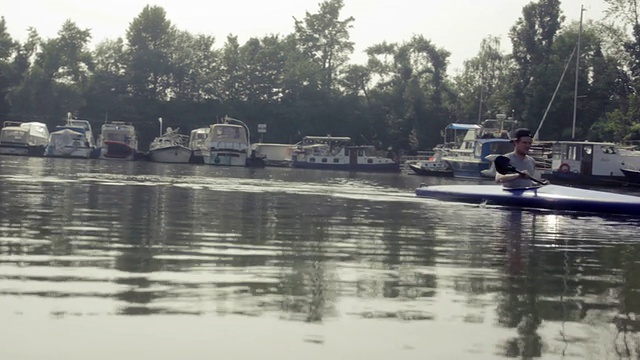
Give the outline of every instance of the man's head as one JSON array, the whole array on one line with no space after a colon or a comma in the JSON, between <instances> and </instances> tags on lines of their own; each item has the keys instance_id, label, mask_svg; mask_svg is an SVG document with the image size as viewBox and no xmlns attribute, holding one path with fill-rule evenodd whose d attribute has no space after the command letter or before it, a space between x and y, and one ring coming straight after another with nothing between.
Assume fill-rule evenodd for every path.
<instances>
[{"instance_id":1,"label":"man's head","mask_svg":"<svg viewBox=\"0 0 640 360\"><path fill-rule=\"evenodd\" d=\"M532 143L533 137L529 129L524 128L520 128L515 130L513 134L512 139L515 147L514 151L520 155L527 155Z\"/></svg>"}]
</instances>

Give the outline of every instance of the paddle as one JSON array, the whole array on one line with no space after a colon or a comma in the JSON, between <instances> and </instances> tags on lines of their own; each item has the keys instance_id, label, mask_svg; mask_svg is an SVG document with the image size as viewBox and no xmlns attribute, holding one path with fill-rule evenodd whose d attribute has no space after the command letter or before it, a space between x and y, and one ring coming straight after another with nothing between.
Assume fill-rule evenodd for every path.
<instances>
[{"instance_id":1,"label":"paddle","mask_svg":"<svg viewBox=\"0 0 640 360\"><path fill-rule=\"evenodd\" d=\"M504 175L513 173L524 174L518 170L513 166L512 166L508 157L501 155L495 158L494 162L497 172ZM547 183L543 181L537 179L530 176L529 178L533 181L541 185L547 185Z\"/></svg>"}]
</instances>

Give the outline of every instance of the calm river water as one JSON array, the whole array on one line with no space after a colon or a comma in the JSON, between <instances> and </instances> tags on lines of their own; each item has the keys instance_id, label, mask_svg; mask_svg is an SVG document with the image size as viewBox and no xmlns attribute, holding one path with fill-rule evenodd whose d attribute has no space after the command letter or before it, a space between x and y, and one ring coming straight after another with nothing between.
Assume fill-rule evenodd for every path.
<instances>
[{"instance_id":1,"label":"calm river water","mask_svg":"<svg viewBox=\"0 0 640 360\"><path fill-rule=\"evenodd\" d=\"M638 239L640 219L513 210L417 199L412 192L421 182L446 183L454 181L401 174L372 174L272 168L261 169L0 156L0 359L435 359L499 359L504 358L603 359L637 358L640 343L640 243Z\"/></svg>"}]
</instances>

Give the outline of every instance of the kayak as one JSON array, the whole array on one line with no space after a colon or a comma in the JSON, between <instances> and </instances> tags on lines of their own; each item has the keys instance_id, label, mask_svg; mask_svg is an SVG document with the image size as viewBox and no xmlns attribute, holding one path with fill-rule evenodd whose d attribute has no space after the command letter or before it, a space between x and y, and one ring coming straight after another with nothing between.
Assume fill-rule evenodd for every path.
<instances>
[{"instance_id":1,"label":"kayak","mask_svg":"<svg viewBox=\"0 0 640 360\"><path fill-rule=\"evenodd\" d=\"M505 188L501 185L446 185L430 186L422 185L415 190L417 197L431 198L448 201L506 206L514 207L544 209L596 213L613 214L640 215L640 197L636 196L584 189L555 185L550 185L535 187L512 189Z\"/></svg>"}]
</instances>

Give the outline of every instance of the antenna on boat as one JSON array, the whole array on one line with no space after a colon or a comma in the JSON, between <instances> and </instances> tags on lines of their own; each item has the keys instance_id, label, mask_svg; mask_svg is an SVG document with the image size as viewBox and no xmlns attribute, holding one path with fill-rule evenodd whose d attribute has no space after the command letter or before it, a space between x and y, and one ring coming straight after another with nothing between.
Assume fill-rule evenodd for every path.
<instances>
[{"instance_id":1,"label":"antenna on boat","mask_svg":"<svg viewBox=\"0 0 640 360\"><path fill-rule=\"evenodd\" d=\"M482 113L483 97L483 93L484 85L481 80L480 87L480 97L479 101L478 118L478 124L480 124L482 120Z\"/></svg>"},{"instance_id":2,"label":"antenna on boat","mask_svg":"<svg viewBox=\"0 0 640 360\"><path fill-rule=\"evenodd\" d=\"M576 114L577 110L577 103L578 81L579 76L580 54L581 39L582 27L583 13L585 10L582 4L581 6L580 21L577 45L576 68L574 94L573 120L572 129L572 140L575 140Z\"/></svg>"},{"instance_id":3,"label":"antenna on boat","mask_svg":"<svg viewBox=\"0 0 640 360\"><path fill-rule=\"evenodd\" d=\"M163 121L162 117L160 117L158 118L160 130L159 136L162 137L162 136L163 130L162 132L163 126Z\"/></svg>"}]
</instances>

